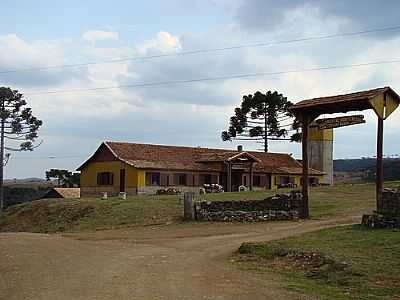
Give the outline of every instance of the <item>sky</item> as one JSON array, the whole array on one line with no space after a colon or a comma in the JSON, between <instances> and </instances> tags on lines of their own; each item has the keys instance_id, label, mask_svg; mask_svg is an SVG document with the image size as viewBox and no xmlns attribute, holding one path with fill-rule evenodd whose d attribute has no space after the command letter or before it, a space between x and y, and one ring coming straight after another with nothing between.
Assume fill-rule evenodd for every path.
<instances>
[{"instance_id":1,"label":"sky","mask_svg":"<svg viewBox=\"0 0 400 300\"><path fill-rule=\"evenodd\" d=\"M277 90L293 102L315 97L340 94L389 85L400 94L400 63L396 63L332 70L278 74L266 76L141 87L119 88L119 86L209 78L254 73L271 73L339 65L356 64L399 59L400 29L364 34L286 43L278 43L283 41L400 26L399 16L400 2L396 0L376 1L318 0L210 0L130 1L126 0L100 1L3 0L0 15L0 86L9 86L23 93L34 114L44 122L39 134L42 144L32 152L13 152L5 169L5 178L44 177L45 171L51 168L74 170L90 156L102 142L107 140L146 143L210 147L234 149L240 142L221 142L220 133L227 128L234 108L240 104L243 95ZM365 111L366 124L334 129L334 158L354 158L376 155L376 118L372 111ZM399 109L385 123L384 154L391 155L400 153L397 142L400 117ZM270 151L291 153L300 158L300 144L285 142L270 143ZM179 55L191 51L248 45L258 43L271 45ZM242 141L246 150L256 150L259 145ZM82 66L41 69L46 67L81 64ZM98 63L125 58L137 58L111 63ZM86 90L103 87L116 87L112 89Z\"/></svg>"}]
</instances>

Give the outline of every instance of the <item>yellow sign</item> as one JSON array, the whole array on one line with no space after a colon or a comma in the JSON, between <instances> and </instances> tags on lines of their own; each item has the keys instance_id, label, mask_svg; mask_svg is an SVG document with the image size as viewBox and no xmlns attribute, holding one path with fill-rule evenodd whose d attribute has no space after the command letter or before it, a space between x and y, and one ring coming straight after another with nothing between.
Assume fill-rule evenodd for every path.
<instances>
[{"instance_id":1,"label":"yellow sign","mask_svg":"<svg viewBox=\"0 0 400 300\"><path fill-rule=\"evenodd\" d=\"M386 100L383 94L375 97L369 100L370 103L373 109L378 116L383 119L387 119L397 108L400 104L388 94L386 96Z\"/></svg>"}]
</instances>

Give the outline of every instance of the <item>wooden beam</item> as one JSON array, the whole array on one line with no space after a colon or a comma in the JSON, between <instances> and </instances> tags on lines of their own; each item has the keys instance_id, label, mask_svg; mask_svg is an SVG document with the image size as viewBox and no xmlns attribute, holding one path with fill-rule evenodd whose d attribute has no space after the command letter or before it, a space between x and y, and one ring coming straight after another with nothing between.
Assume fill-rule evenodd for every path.
<instances>
[{"instance_id":1,"label":"wooden beam","mask_svg":"<svg viewBox=\"0 0 400 300\"><path fill-rule=\"evenodd\" d=\"M378 116L377 137L377 151L376 172L376 203L377 209L381 208L382 195L383 191L384 180L383 167L383 118L382 118ZM385 96L386 98L386 93Z\"/></svg>"},{"instance_id":2,"label":"wooden beam","mask_svg":"<svg viewBox=\"0 0 400 300\"><path fill-rule=\"evenodd\" d=\"M250 166L250 191L254 190L253 189L253 179L254 175L253 172L254 174L253 169L253 163L251 163Z\"/></svg>"},{"instance_id":3,"label":"wooden beam","mask_svg":"<svg viewBox=\"0 0 400 300\"><path fill-rule=\"evenodd\" d=\"M228 162L227 165L227 192L231 192L232 186L232 169L231 162Z\"/></svg>"},{"instance_id":4,"label":"wooden beam","mask_svg":"<svg viewBox=\"0 0 400 300\"><path fill-rule=\"evenodd\" d=\"M302 214L301 218L309 218L309 168L308 163L309 165L308 148L308 142L309 120L307 116L303 116L302 121L302 182L302 189L303 205Z\"/></svg>"}]
</instances>

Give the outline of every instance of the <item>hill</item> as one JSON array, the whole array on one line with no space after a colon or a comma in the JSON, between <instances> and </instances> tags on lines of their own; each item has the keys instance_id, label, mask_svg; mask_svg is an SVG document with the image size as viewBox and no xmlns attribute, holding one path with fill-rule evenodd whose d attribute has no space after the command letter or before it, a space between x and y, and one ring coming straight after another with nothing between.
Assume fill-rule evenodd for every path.
<instances>
[{"instance_id":1,"label":"hill","mask_svg":"<svg viewBox=\"0 0 400 300\"><path fill-rule=\"evenodd\" d=\"M334 173L338 174L343 172L351 174L355 176L361 176L365 180L370 181L375 179L376 167L376 158L362 158L360 159L344 159L334 160ZM384 158L384 176L385 180L400 180L400 158Z\"/></svg>"}]
</instances>

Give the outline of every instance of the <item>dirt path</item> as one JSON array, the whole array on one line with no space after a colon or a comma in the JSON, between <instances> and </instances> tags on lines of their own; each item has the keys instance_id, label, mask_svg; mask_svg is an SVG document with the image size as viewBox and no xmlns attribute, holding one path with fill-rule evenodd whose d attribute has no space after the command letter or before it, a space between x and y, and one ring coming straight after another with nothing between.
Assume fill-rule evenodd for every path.
<instances>
[{"instance_id":1,"label":"dirt path","mask_svg":"<svg viewBox=\"0 0 400 300\"><path fill-rule=\"evenodd\" d=\"M336 220L242 225L224 224L193 224L173 225L162 227L146 227L87 233L82 233L63 235L52 235L21 233L8 233L0 234L0 299L50 299L54 300L79 299L91 300L116 299L241 299L299 299L279 287L277 278L271 277L269 281L263 277L238 270L229 264L229 257L239 246L242 242L272 240L339 224L353 223L359 221L356 216Z\"/></svg>"}]
</instances>

